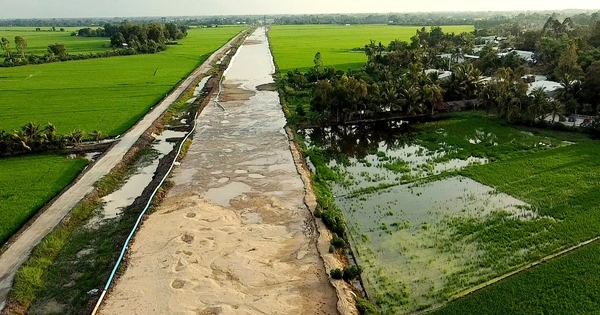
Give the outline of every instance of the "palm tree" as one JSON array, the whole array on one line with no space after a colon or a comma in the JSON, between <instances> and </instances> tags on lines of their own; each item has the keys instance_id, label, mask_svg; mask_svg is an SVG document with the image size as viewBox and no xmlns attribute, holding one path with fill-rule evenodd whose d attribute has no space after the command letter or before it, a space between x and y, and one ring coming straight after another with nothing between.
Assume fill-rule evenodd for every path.
<instances>
[{"instance_id":1,"label":"palm tree","mask_svg":"<svg viewBox=\"0 0 600 315\"><path fill-rule=\"evenodd\" d=\"M103 139L104 135L103 135L102 131L96 130L94 130L90 135L94 141L99 142Z\"/></svg>"},{"instance_id":2,"label":"palm tree","mask_svg":"<svg viewBox=\"0 0 600 315\"><path fill-rule=\"evenodd\" d=\"M499 98L498 94L498 90L496 89L496 85L492 84L487 84L489 85L485 85L479 94L478 101L481 107L487 108L486 109L488 117L492 109L498 106L497 98Z\"/></svg>"},{"instance_id":3,"label":"palm tree","mask_svg":"<svg viewBox=\"0 0 600 315\"><path fill-rule=\"evenodd\" d=\"M36 140L39 134L40 129L39 126L32 122L29 122L21 128L23 132L23 136L32 141Z\"/></svg>"},{"instance_id":4,"label":"palm tree","mask_svg":"<svg viewBox=\"0 0 600 315\"><path fill-rule=\"evenodd\" d=\"M400 103L404 106L406 115L410 116L419 114L423 112L423 101L420 89L413 84L405 86L400 90L399 94L401 97Z\"/></svg>"},{"instance_id":5,"label":"palm tree","mask_svg":"<svg viewBox=\"0 0 600 315\"><path fill-rule=\"evenodd\" d=\"M82 130L76 129L74 130L66 136L67 143L75 147L77 147L80 145L85 134Z\"/></svg>"},{"instance_id":6,"label":"palm tree","mask_svg":"<svg viewBox=\"0 0 600 315\"><path fill-rule=\"evenodd\" d=\"M581 91L581 83L579 80L575 80L573 76L568 73L566 73L558 79L561 87L557 89L556 94L557 99L563 102L566 102L572 99L576 99L579 95Z\"/></svg>"},{"instance_id":7,"label":"palm tree","mask_svg":"<svg viewBox=\"0 0 600 315\"><path fill-rule=\"evenodd\" d=\"M398 93L395 85L392 81L387 81L382 84L381 95L385 107L389 108L390 111L402 110L401 106L400 106L398 98Z\"/></svg>"},{"instance_id":8,"label":"palm tree","mask_svg":"<svg viewBox=\"0 0 600 315\"><path fill-rule=\"evenodd\" d=\"M463 100L467 100L475 98L481 86L481 71L473 66L472 64L465 64L454 67L455 78L452 78L457 81L455 84L458 84L458 91L460 95Z\"/></svg>"},{"instance_id":9,"label":"palm tree","mask_svg":"<svg viewBox=\"0 0 600 315\"><path fill-rule=\"evenodd\" d=\"M556 115L561 115L564 113L565 109L565 107L560 101L556 100L552 100L549 104L549 109L552 113L552 123L556 122L555 121Z\"/></svg>"},{"instance_id":10,"label":"palm tree","mask_svg":"<svg viewBox=\"0 0 600 315\"><path fill-rule=\"evenodd\" d=\"M504 91L500 91L498 106L498 112L499 116L503 116L509 123L512 116L518 113L519 107L519 103L518 99L511 95L510 92Z\"/></svg>"},{"instance_id":11,"label":"palm tree","mask_svg":"<svg viewBox=\"0 0 600 315\"><path fill-rule=\"evenodd\" d=\"M430 83L423 86L423 93L422 98L428 103L431 108L431 114L433 115L435 110L438 109L440 105L443 101L443 90L439 84L435 83Z\"/></svg>"},{"instance_id":12,"label":"palm tree","mask_svg":"<svg viewBox=\"0 0 600 315\"><path fill-rule=\"evenodd\" d=\"M544 119L548 110L549 100L544 88L542 87L538 87L533 90L529 97L529 105L527 109L530 114L533 122L534 121L539 118Z\"/></svg>"}]
</instances>

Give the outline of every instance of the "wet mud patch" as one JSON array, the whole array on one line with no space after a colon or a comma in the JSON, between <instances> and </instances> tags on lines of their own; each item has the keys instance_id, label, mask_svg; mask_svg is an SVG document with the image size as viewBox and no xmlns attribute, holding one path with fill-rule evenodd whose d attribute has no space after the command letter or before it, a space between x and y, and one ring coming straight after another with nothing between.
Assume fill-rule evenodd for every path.
<instances>
[{"instance_id":1,"label":"wet mud patch","mask_svg":"<svg viewBox=\"0 0 600 315\"><path fill-rule=\"evenodd\" d=\"M257 45L262 44L262 41L256 40L246 40L244 43L244 45Z\"/></svg>"},{"instance_id":2,"label":"wet mud patch","mask_svg":"<svg viewBox=\"0 0 600 315\"><path fill-rule=\"evenodd\" d=\"M255 95L255 92L247 90L241 87L241 84L233 84L223 83L223 91L220 97L220 101L224 103L227 102L241 102L250 100L251 97Z\"/></svg>"},{"instance_id":3,"label":"wet mud patch","mask_svg":"<svg viewBox=\"0 0 600 315\"><path fill-rule=\"evenodd\" d=\"M194 238L194 236L187 233L183 235L182 234L181 239L182 241L188 244L191 244L193 242Z\"/></svg>"},{"instance_id":4,"label":"wet mud patch","mask_svg":"<svg viewBox=\"0 0 600 315\"><path fill-rule=\"evenodd\" d=\"M273 224L289 220L292 213L288 210L283 208L280 201L273 197L257 196L240 198L231 201L231 205L234 209L238 209L244 211L244 216L247 221L254 221L262 223Z\"/></svg>"},{"instance_id":5,"label":"wet mud patch","mask_svg":"<svg viewBox=\"0 0 600 315\"><path fill-rule=\"evenodd\" d=\"M255 88L259 91L277 91L278 89L275 83L270 83L266 84L259 85Z\"/></svg>"},{"instance_id":6,"label":"wet mud patch","mask_svg":"<svg viewBox=\"0 0 600 315\"><path fill-rule=\"evenodd\" d=\"M184 280L176 279L171 283L171 287L174 289L180 289L184 288L185 284L185 282Z\"/></svg>"},{"instance_id":7,"label":"wet mud patch","mask_svg":"<svg viewBox=\"0 0 600 315\"><path fill-rule=\"evenodd\" d=\"M211 307L197 312L198 315L218 315L222 313L223 309L220 307Z\"/></svg>"}]
</instances>

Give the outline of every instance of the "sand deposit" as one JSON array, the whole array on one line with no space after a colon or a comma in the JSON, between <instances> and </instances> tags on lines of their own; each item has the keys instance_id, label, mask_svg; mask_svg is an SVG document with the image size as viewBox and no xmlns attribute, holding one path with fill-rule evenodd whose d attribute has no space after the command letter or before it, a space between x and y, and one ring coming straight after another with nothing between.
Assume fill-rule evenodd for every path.
<instances>
[{"instance_id":1,"label":"sand deposit","mask_svg":"<svg viewBox=\"0 0 600 315\"><path fill-rule=\"evenodd\" d=\"M101 310L101 314L337 314L337 294L329 282L325 268L316 247L317 233L314 221L304 202L304 185L297 172L284 129L285 122L276 91L256 91L256 86L273 82L271 75L274 70L263 29L259 29L250 39L254 45L243 45L226 75L225 88L246 89L245 97L221 101L225 111L214 105L207 106L198 119L199 127L186 157L173 175L174 186L158 210L146 220L131 246L127 270L113 288Z\"/></svg>"}]
</instances>

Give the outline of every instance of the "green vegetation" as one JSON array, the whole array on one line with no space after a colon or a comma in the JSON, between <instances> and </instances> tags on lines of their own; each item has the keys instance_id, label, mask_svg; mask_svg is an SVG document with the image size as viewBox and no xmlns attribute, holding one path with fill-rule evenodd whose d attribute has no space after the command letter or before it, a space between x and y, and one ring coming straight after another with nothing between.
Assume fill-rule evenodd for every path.
<instances>
[{"instance_id":1,"label":"green vegetation","mask_svg":"<svg viewBox=\"0 0 600 315\"><path fill-rule=\"evenodd\" d=\"M551 315L574 314L596 314L600 308L598 297L600 293L600 263L600 243L597 242L554 260L506 279L486 288L459 299L432 313L436 315L447 315L458 314L462 315L481 314L497 315L504 314L546 314Z\"/></svg>"},{"instance_id":2,"label":"green vegetation","mask_svg":"<svg viewBox=\"0 0 600 315\"><path fill-rule=\"evenodd\" d=\"M95 209L102 204L101 199L95 197L81 202L72 210L67 219L63 220L61 225L45 237L39 245L34 250L30 258L19 270L15 276L14 285L9 297L17 302L23 308L28 309L35 300L40 292L47 286L48 269L57 258L63 249L75 245L71 242L77 241L73 236L77 227L86 222L92 217ZM64 280L64 274L69 274L73 275L73 269L61 275ZM109 238L98 239L99 243L108 240L113 241Z\"/></svg>"},{"instance_id":3,"label":"green vegetation","mask_svg":"<svg viewBox=\"0 0 600 315\"><path fill-rule=\"evenodd\" d=\"M600 231L594 224L600 197L593 193L595 183L600 182L593 173L600 173L600 163L591 157L600 153L591 139L580 133L570 133L529 128L516 128L495 117L489 117L482 111L450 114L447 118L413 126L411 136L404 136L402 131L366 127L336 128L323 132L312 129L306 145L314 171L315 186L320 191L319 196L335 195L333 205L319 200L328 209L333 209L347 225L346 231L363 271L363 281L373 300L384 314L421 310L452 298L457 293L579 242L597 236ZM493 188L485 186L457 174L470 177ZM404 173L398 173L393 165L398 165ZM480 158L491 162L482 165ZM388 133L380 137L377 132Z\"/></svg>"},{"instance_id":4,"label":"green vegetation","mask_svg":"<svg viewBox=\"0 0 600 315\"><path fill-rule=\"evenodd\" d=\"M0 244L2 244L42 207L66 186L70 184L83 168L87 165L87 161L83 159L68 159L64 157L52 155L29 155L25 156L0 159L0 209Z\"/></svg>"},{"instance_id":5,"label":"green vegetation","mask_svg":"<svg viewBox=\"0 0 600 315\"><path fill-rule=\"evenodd\" d=\"M596 223L600 218L600 196L597 185L600 180L600 161L595 158L600 152L600 147L594 142L585 142L515 158L487 165L477 165L464 170L463 174L492 187L498 191L512 195L526 202L533 207L542 218L551 218L552 223L541 225L539 220L508 221L503 215L486 221L456 222L457 236L468 237L480 243L490 255L489 264L498 264L498 258L522 248L530 247L530 251L525 256L527 261L551 254L555 249L568 247L600 235L600 228Z\"/></svg>"},{"instance_id":6,"label":"green vegetation","mask_svg":"<svg viewBox=\"0 0 600 315\"><path fill-rule=\"evenodd\" d=\"M128 56L37 65L2 69L0 83L4 87L0 92L0 97L7 101L0 103L0 129L11 130L19 127L30 121L41 123L51 122L56 125L57 133L65 133L75 129L87 131L100 130L109 136L115 136L127 130L172 89L174 85L192 71L197 65L205 60L212 52L241 31L243 27L190 29L186 39L180 41L180 45L170 46L168 50L157 54Z\"/></svg>"},{"instance_id":7,"label":"green vegetation","mask_svg":"<svg viewBox=\"0 0 600 315\"><path fill-rule=\"evenodd\" d=\"M14 43L14 39L17 35L23 37L27 42L26 54L43 55L48 52L48 45L58 43L64 44L69 53L73 54L97 52L103 52L110 49L110 39L106 38L89 38L85 37L71 36L71 32L76 32L78 28L71 27L65 28L65 32L55 31L36 31L34 27L0 27L0 37L6 37L10 42L13 53L16 53L16 48ZM0 60L3 61L4 54Z\"/></svg>"},{"instance_id":8,"label":"green vegetation","mask_svg":"<svg viewBox=\"0 0 600 315\"><path fill-rule=\"evenodd\" d=\"M304 71L313 66L313 57L316 52L321 52L325 66L333 66L339 70L356 69L362 67L367 59L363 51L351 51L357 48L361 49L372 40L380 41L385 45L394 40L409 41L417 29L422 28L417 26L360 25L345 26L341 25L287 25L283 26L273 26L269 33L273 54L279 68L280 74L297 68ZM442 26L444 32L453 33L471 32L474 26L463 25L465 26Z\"/></svg>"}]
</instances>

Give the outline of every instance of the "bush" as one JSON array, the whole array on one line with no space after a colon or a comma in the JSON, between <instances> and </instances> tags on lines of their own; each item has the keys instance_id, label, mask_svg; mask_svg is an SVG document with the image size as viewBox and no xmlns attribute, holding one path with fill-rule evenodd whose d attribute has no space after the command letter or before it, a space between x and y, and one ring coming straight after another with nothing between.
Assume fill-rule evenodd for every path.
<instances>
[{"instance_id":1,"label":"bush","mask_svg":"<svg viewBox=\"0 0 600 315\"><path fill-rule=\"evenodd\" d=\"M361 315L372 315L379 314L379 313L376 307L369 301L368 300L357 297L356 298L356 306L358 310Z\"/></svg>"},{"instance_id":2,"label":"bush","mask_svg":"<svg viewBox=\"0 0 600 315\"><path fill-rule=\"evenodd\" d=\"M335 251L335 247L334 245L330 245L329 248L329 253L334 253Z\"/></svg>"},{"instance_id":3,"label":"bush","mask_svg":"<svg viewBox=\"0 0 600 315\"><path fill-rule=\"evenodd\" d=\"M357 266L356 265L352 265L344 268L343 273L343 279L348 282L352 281L357 278L360 274L361 273L361 269Z\"/></svg>"},{"instance_id":4,"label":"bush","mask_svg":"<svg viewBox=\"0 0 600 315\"><path fill-rule=\"evenodd\" d=\"M331 241L331 245L336 248L344 248L346 247L346 243L344 239L340 237L336 234L334 233Z\"/></svg>"},{"instance_id":5,"label":"bush","mask_svg":"<svg viewBox=\"0 0 600 315\"><path fill-rule=\"evenodd\" d=\"M330 272L330 277L331 275L332 279L341 280L343 277L343 271L341 269L337 268L336 269L332 269Z\"/></svg>"}]
</instances>

